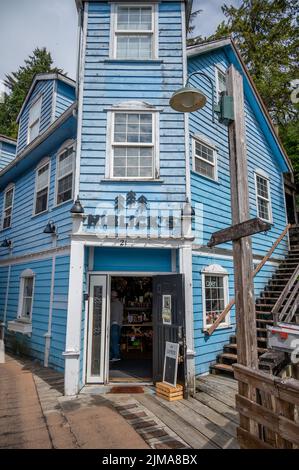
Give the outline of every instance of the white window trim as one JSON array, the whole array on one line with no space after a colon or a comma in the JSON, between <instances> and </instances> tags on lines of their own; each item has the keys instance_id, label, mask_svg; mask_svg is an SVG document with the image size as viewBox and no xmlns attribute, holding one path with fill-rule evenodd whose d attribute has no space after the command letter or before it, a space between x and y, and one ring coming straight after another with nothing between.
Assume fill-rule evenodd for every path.
<instances>
[{"instance_id":1,"label":"white window trim","mask_svg":"<svg viewBox=\"0 0 299 470\"><path fill-rule=\"evenodd\" d=\"M14 204L15 192L15 185L13 184L9 184L5 189L3 197L3 201L2 218L1 226L2 230L6 230L12 227L12 220ZM5 211L7 208L5 208L6 195L9 190L13 189L13 194L11 208L11 219L10 224L8 227L4 227L4 223Z\"/></svg>"},{"instance_id":2,"label":"white window trim","mask_svg":"<svg viewBox=\"0 0 299 470\"><path fill-rule=\"evenodd\" d=\"M220 64L216 64L218 65L215 65L215 93L216 103L217 105L219 100L220 94L220 90L218 72L219 72L226 76L226 71L224 67Z\"/></svg>"},{"instance_id":3,"label":"white window trim","mask_svg":"<svg viewBox=\"0 0 299 470\"><path fill-rule=\"evenodd\" d=\"M153 60L157 60L159 55L158 40L158 4L156 3L148 4L150 3L141 3L137 5L134 3L127 2L129 3L115 3L111 4L111 16L110 39L109 59L129 61L134 60L144 61ZM116 34L123 34L128 33L129 34L145 34L152 34L152 59L122 59L117 58L116 54L117 44L116 38ZM127 7L152 7L152 30L146 31L141 31L125 30L117 33L117 12L118 6Z\"/></svg>"},{"instance_id":4,"label":"white window trim","mask_svg":"<svg viewBox=\"0 0 299 470\"><path fill-rule=\"evenodd\" d=\"M47 157L41 161L38 165L35 170L35 184L34 199L32 215L34 216L38 216L47 212L49 207L50 186L51 170L51 161L49 157ZM48 185L41 189L48 188L47 208L43 211L38 213L36 213L36 208L37 188L37 179L38 171L42 168L48 164L49 166L48 183L46 184Z\"/></svg>"},{"instance_id":5,"label":"white window trim","mask_svg":"<svg viewBox=\"0 0 299 470\"><path fill-rule=\"evenodd\" d=\"M27 136L27 144L28 144L34 140L36 140L34 139L30 140L30 129L35 123L39 122L39 133L40 131L40 125L42 106L42 94L39 94L36 98L31 104L28 113L28 117ZM30 125L30 115L31 109L37 102L40 102L40 111L38 119L37 119L33 122ZM34 137L36 138L38 136Z\"/></svg>"},{"instance_id":6,"label":"white window trim","mask_svg":"<svg viewBox=\"0 0 299 470\"><path fill-rule=\"evenodd\" d=\"M204 137L195 135L193 135L192 138L192 168L193 172L194 172L201 177L206 178L211 181L214 181L218 182L218 153L216 147L209 140ZM213 151L214 163L213 165L212 163L195 154L195 143L197 142L208 147ZM196 170L195 159L197 158L209 164L215 168L215 177L213 178L210 177L202 174L197 171Z\"/></svg>"},{"instance_id":7,"label":"white window trim","mask_svg":"<svg viewBox=\"0 0 299 470\"><path fill-rule=\"evenodd\" d=\"M18 309L17 314L17 321L23 322L26 323L32 323L32 315L34 298L35 286L35 274L31 269L27 269L22 272L20 276L19 293ZM33 277L32 297L31 310L30 314L30 318L28 319L22 317L22 311L24 295L24 289L25 279L29 277Z\"/></svg>"},{"instance_id":8,"label":"white window trim","mask_svg":"<svg viewBox=\"0 0 299 470\"><path fill-rule=\"evenodd\" d=\"M223 277L224 299L224 306L228 305L229 301L229 275L227 271L220 265L215 264L205 267L202 271L202 295L203 317L203 330L205 331L214 324L206 324L206 305L205 284L205 276L212 276ZM230 311L226 317L225 322L219 324L216 329L221 329L230 327Z\"/></svg>"},{"instance_id":9,"label":"white window trim","mask_svg":"<svg viewBox=\"0 0 299 470\"><path fill-rule=\"evenodd\" d=\"M124 181L151 181L159 179L160 170L159 165L159 110L150 108L150 106L145 103L133 102L130 107L130 103L124 103L124 106L120 105L116 106L114 109L107 112L107 135L106 160L105 177L106 179ZM153 153L153 175L150 177L113 177L113 148L114 126L114 119L115 113L134 114L152 114L152 123L153 137L152 141ZM135 147L148 147L148 144L137 143ZM130 146L129 144L124 143L119 145Z\"/></svg>"},{"instance_id":10,"label":"white window trim","mask_svg":"<svg viewBox=\"0 0 299 470\"><path fill-rule=\"evenodd\" d=\"M75 173L76 150L76 141L71 139L69 139L58 149L56 159L55 185L54 198L54 205L55 207L59 207L64 204L73 200L74 195ZM57 202L58 192L58 185L59 179L63 178L63 177L67 176L67 174L60 178L58 178L58 170L59 158L63 152L67 149L71 147L72 146L73 147L74 157L73 155L72 168L72 175L73 173L72 182L72 193L71 198L58 204Z\"/></svg>"},{"instance_id":11,"label":"white window trim","mask_svg":"<svg viewBox=\"0 0 299 470\"><path fill-rule=\"evenodd\" d=\"M255 191L255 197L256 207L257 217L258 217L267 222L272 223L273 223L272 205L271 200L271 196L270 179L269 175L262 170L256 170L254 171ZM267 184L269 199L267 199L262 196L258 196L257 183L257 176L259 176L263 178L267 181ZM264 199L264 200L268 202L269 215L269 219L265 219L261 217L260 217L259 213L258 202L258 198Z\"/></svg>"}]
</instances>

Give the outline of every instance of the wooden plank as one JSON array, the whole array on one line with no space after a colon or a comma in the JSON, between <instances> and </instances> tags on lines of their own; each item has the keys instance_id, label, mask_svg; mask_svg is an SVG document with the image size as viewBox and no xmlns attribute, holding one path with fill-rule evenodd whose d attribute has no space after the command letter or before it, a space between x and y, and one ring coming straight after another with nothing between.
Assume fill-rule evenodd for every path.
<instances>
[{"instance_id":1,"label":"wooden plank","mask_svg":"<svg viewBox=\"0 0 299 470\"><path fill-rule=\"evenodd\" d=\"M284 439L292 442L297 445L299 445L299 425L292 421L284 417L277 414L273 411L262 406L254 402L243 396L237 395L236 400L237 408L242 415L249 417L253 419L258 423L270 429L274 432L279 435Z\"/></svg>"},{"instance_id":2,"label":"wooden plank","mask_svg":"<svg viewBox=\"0 0 299 470\"><path fill-rule=\"evenodd\" d=\"M183 386L179 384L175 387L172 386L162 382L157 382L156 385L156 389L160 389L163 390L168 393L179 392L177 391L182 392L183 390Z\"/></svg>"},{"instance_id":3,"label":"wooden plank","mask_svg":"<svg viewBox=\"0 0 299 470\"><path fill-rule=\"evenodd\" d=\"M199 432L192 429L188 423L181 419L176 414L162 406L161 401L159 401L154 397L147 395L143 395L139 394L141 395L136 396L136 400L138 401L150 411L158 417L160 421L161 421L173 431L191 447L195 449L203 448L208 449L215 449L220 448L208 440L204 435Z\"/></svg>"},{"instance_id":4,"label":"wooden plank","mask_svg":"<svg viewBox=\"0 0 299 470\"><path fill-rule=\"evenodd\" d=\"M203 434L212 442L219 447L223 449L229 448L234 449L240 448L235 438L228 434L220 427L216 425L204 417L197 414L192 410L185 405L184 402L176 403L171 403L165 402L165 406L171 410L188 423L190 427L192 427Z\"/></svg>"},{"instance_id":5,"label":"wooden plank","mask_svg":"<svg viewBox=\"0 0 299 470\"><path fill-rule=\"evenodd\" d=\"M211 383L201 382L199 385L197 381L197 389L202 391L221 401L232 408L235 409L235 400L232 396L225 393L221 393L221 389L216 386L209 384Z\"/></svg>"},{"instance_id":6,"label":"wooden plank","mask_svg":"<svg viewBox=\"0 0 299 470\"><path fill-rule=\"evenodd\" d=\"M159 397L163 399L171 402L174 401L183 400L183 396L182 394L169 396L159 392L156 393L157 397Z\"/></svg>"},{"instance_id":7,"label":"wooden plank","mask_svg":"<svg viewBox=\"0 0 299 470\"><path fill-rule=\"evenodd\" d=\"M222 312L217 319L213 324L206 332L209 335L211 335L215 330L218 326L225 318L235 303L235 298L231 299L229 303Z\"/></svg>"},{"instance_id":8,"label":"wooden plank","mask_svg":"<svg viewBox=\"0 0 299 470\"><path fill-rule=\"evenodd\" d=\"M277 247L286 235L288 232L291 226L291 224L288 224L285 228L284 230L274 243L268 252L255 269L253 273L253 276L257 276L256 275L262 268L270 258Z\"/></svg>"},{"instance_id":9,"label":"wooden plank","mask_svg":"<svg viewBox=\"0 0 299 470\"><path fill-rule=\"evenodd\" d=\"M257 218L250 219L218 231L213 233L208 243L208 247L213 247L220 244L230 241L241 239L239 238L250 236L254 234L267 231L271 229L271 224L268 223L257 217Z\"/></svg>"},{"instance_id":10,"label":"wooden plank","mask_svg":"<svg viewBox=\"0 0 299 470\"><path fill-rule=\"evenodd\" d=\"M264 442L255 436L251 434L246 430L239 427L238 429L237 427L237 434L238 440L242 449L274 449L272 446Z\"/></svg>"},{"instance_id":11,"label":"wooden plank","mask_svg":"<svg viewBox=\"0 0 299 470\"><path fill-rule=\"evenodd\" d=\"M218 381L223 384L224 387L232 388L233 390L237 390L238 386L238 383L234 378L220 375L210 374L207 377L212 381Z\"/></svg>"},{"instance_id":12,"label":"wooden plank","mask_svg":"<svg viewBox=\"0 0 299 470\"><path fill-rule=\"evenodd\" d=\"M239 415L237 411L224 403L218 399L204 392L199 392L195 394L194 399L205 405L209 407L213 410L237 424L239 424Z\"/></svg>"},{"instance_id":13,"label":"wooden plank","mask_svg":"<svg viewBox=\"0 0 299 470\"><path fill-rule=\"evenodd\" d=\"M295 417L295 412L294 405L291 405L291 404L279 399L276 399L276 413L285 417L286 417L292 421L294 421ZM293 447L291 443L288 440L284 439L280 434L278 435L277 436L277 447L280 448L285 448L289 449ZM282 422L282 426L284 430L284 425Z\"/></svg>"},{"instance_id":14,"label":"wooden plank","mask_svg":"<svg viewBox=\"0 0 299 470\"><path fill-rule=\"evenodd\" d=\"M280 296L272 309L272 314L276 316L279 315L280 310L284 302L294 283L296 281L299 274L299 263L297 267L298 268L296 268L285 287L284 288Z\"/></svg>"}]
</instances>

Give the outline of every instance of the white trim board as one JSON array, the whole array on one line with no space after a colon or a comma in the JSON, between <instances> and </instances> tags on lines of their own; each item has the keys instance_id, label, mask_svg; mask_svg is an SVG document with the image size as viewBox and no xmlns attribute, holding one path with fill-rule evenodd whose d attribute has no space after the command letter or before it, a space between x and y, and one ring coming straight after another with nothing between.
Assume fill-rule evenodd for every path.
<instances>
[{"instance_id":1,"label":"white trim board","mask_svg":"<svg viewBox=\"0 0 299 470\"><path fill-rule=\"evenodd\" d=\"M52 248L43 252L32 253L24 255L9 258L4 260L0 260L0 267L5 266L21 264L25 263L30 260L31 261L37 261L52 258L53 254L57 254L57 256L62 256L69 255L70 253L70 246L65 246L57 248Z\"/></svg>"}]
</instances>

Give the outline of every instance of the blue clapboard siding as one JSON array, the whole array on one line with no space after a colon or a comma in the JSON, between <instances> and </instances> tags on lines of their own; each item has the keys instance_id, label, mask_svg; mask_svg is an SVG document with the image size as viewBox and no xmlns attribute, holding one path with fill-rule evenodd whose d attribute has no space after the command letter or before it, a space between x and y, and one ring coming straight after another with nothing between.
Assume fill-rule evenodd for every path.
<instances>
[{"instance_id":1,"label":"blue clapboard siding","mask_svg":"<svg viewBox=\"0 0 299 470\"><path fill-rule=\"evenodd\" d=\"M0 171L6 166L15 158L16 152L16 145L10 144L6 142L1 142L1 138L0 140Z\"/></svg>"},{"instance_id":2,"label":"blue clapboard siding","mask_svg":"<svg viewBox=\"0 0 299 470\"><path fill-rule=\"evenodd\" d=\"M54 84L55 80L39 80L36 84L26 105L24 109L20 118L19 124L19 128L17 148L17 153L19 153L26 147L27 143L27 135L28 127L29 111L31 104L37 99L38 95L42 95L42 102L40 124L39 132L42 133L48 128L51 123L52 119L52 112L53 100Z\"/></svg>"},{"instance_id":3,"label":"blue clapboard siding","mask_svg":"<svg viewBox=\"0 0 299 470\"><path fill-rule=\"evenodd\" d=\"M171 110L168 102L173 91L182 85L183 75L182 31L181 2L159 2L159 60L149 61L122 61L109 59L110 25L110 3L90 3L88 9L88 26L87 30L84 80L82 137L80 179L80 197L88 213L94 213L99 202L112 202L116 196L132 190L147 197L149 201L172 202L183 202L185 198L185 141L184 116ZM107 131L107 108L131 100L141 100L155 106L160 110L160 182L104 182L105 174Z\"/></svg>"},{"instance_id":4,"label":"blue clapboard siding","mask_svg":"<svg viewBox=\"0 0 299 470\"><path fill-rule=\"evenodd\" d=\"M75 88L59 80L56 80L56 92L55 113L55 117L56 119L67 110L67 108L71 106L75 100Z\"/></svg>"},{"instance_id":5,"label":"blue clapboard siding","mask_svg":"<svg viewBox=\"0 0 299 470\"><path fill-rule=\"evenodd\" d=\"M145 249L133 248L95 248L94 255L94 271L126 271L161 272L171 272L171 250L167 249L155 249L151 248Z\"/></svg>"},{"instance_id":6,"label":"blue clapboard siding","mask_svg":"<svg viewBox=\"0 0 299 470\"><path fill-rule=\"evenodd\" d=\"M203 331L203 309L202 286L202 269L212 264L217 264L223 267L229 273L229 299L234 298L233 263L233 259L227 259L201 256L193 254L193 297L194 319L194 336L196 356L195 360L196 374L208 373L210 364L216 361L216 356L223 351L223 346L229 342L229 337L235 333L236 320L235 317L235 308L233 307L230 313L230 328L217 328L211 336L205 335ZM271 263L267 263L255 278L254 282L255 288L255 296L258 297L277 267Z\"/></svg>"},{"instance_id":7,"label":"blue clapboard siding","mask_svg":"<svg viewBox=\"0 0 299 470\"><path fill-rule=\"evenodd\" d=\"M57 147L50 156L51 167L50 176L49 209L46 213L33 216L33 211L36 173L35 166L28 170L15 181L15 189L11 228L0 231L0 240L7 238L13 240L13 246L12 255L19 255L26 254L29 252L36 252L47 249L52 248L52 239L51 235L44 234L43 231L48 221L53 220L57 226L59 235L57 242L58 246L69 244L69 236L71 229L71 219L70 210L72 202L67 202L59 206L55 206L55 190L56 168L56 161L57 151L62 143L58 141L56 145ZM2 215L4 192L5 188L1 188L0 201L0 212ZM1 250L1 256L7 256L7 250Z\"/></svg>"},{"instance_id":8,"label":"blue clapboard siding","mask_svg":"<svg viewBox=\"0 0 299 470\"><path fill-rule=\"evenodd\" d=\"M48 365L60 370L64 370L64 359L62 355L65 349L66 331L68 300L69 274L69 264L70 260L69 256L58 256L56 260L53 305L52 320L52 326L51 330L52 334L49 361Z\"/></svg>"},{"instance_id":9,"label":"blue clapboard siding","mask_svg":"<svg viewBox=\"0 0 299 470\"><path fill-rule=\"evenodd\" d=\"M190 129L191 135L201 135L207 138L217 147L218 157L218 181L213 181L199 175L192 171L191 175L192 197L193 203L203 203L203 223L204 227L203 244L207 243L212 233L231 224L230 183L229 162L228 134L226 125L218 123L217 117L215 123L211 123L211 88L207 80L200 76L195 76L192 80L192 84L202 89L208 99L207 105L201 110L190 115ZM264 256L286 226L286 215L284 197L282 170L253 111L253 104L245 97L245 106L248 170L250 209L251 217L257 217L254 170L264 170L270 178L270 187L273 218L273 228L266 234L262 233L253 237L253 253ZM225 70L230 64L224 52L220 50L201 55L188 60L189 73L199 70L205 73L215 82L215 65L220 65ZM287 248L287 239L285 239L274 252L275 257L280 258L285 255ZM231 248L228 243L222 248Z\"/></svg>"},{"instance_id":10,"label":"blue clapboard siding","mask_svg":"<svg viewBox=\"0 0 299 470\"><path fill-rule=\"evenodd\" d=\"M0 321L1 323L4 319L4 315L5 303L7 289L8 269L8 267L1 267L0 270Z\"/></svg>"}]
</instances>

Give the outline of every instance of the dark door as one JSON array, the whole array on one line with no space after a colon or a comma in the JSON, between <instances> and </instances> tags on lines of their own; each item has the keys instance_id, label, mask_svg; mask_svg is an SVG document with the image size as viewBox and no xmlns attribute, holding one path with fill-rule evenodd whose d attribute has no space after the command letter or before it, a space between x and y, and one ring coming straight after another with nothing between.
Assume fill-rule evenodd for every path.
<instances>
[{"instance_id":1,"label":"dark door","mask_svg":"<svg viewBox=\"0 0 299 470\"><path fill-rule=\"evenodd\" d=\"M180 344L180 355L178 369L178 382L185 385L186 367L185 368L186 354L185 327L184 279L182 274L173 274L169 275L162 275L153 277L153 382L162 381L163 375L164 357L166 341L172 342Z\"/></svg>"}]
</instances>

